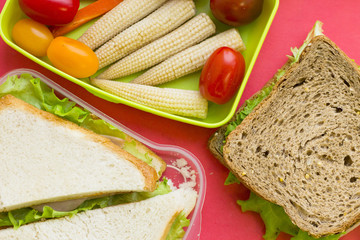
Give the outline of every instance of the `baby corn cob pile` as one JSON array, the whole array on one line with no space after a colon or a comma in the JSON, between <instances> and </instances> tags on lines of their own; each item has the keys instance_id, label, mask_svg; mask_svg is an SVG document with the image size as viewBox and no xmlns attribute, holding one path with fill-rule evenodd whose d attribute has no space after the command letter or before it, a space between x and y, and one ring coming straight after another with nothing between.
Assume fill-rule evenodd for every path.
<instances>
[{"instance_id":1,"label":"baby corn cob pile","mask_svg":"<svg viewBox=\"0 0 360 240\"><path fill-rule=\"evenodd\" d=\"M191 117L202 118L206 118L207 114L208 104L207 100L202 97L198 91L168 88L162 88L137 84L109 80L93 79L90 83L108 92L123 98L155 109L174 114Z\"/></svg>"},{"instance_id":2,"label":"baby corn cob pile","mask_svg":"<svg viewBox=\"0 0 360 240\"><path fill-rule=\"evenodd\" d=\"M196 10L193 0L170 0L145 18L126 29L100 47L95 53L97 55L99 62L99 68L102 68L122 58L132 52L175 29L191 17L195 15Z\"/></svg>"},{"instance_id":3,"label":"baby corn cob pile","mask_svg":"<svg viewBox=\"0 0 360 240\"><path fill-rule=\"evenodd\" d=\"M194 46L188 48L176 54L159 64L153 67L132 81L132 83L151 85L157 85L168 82L186 75L199 70L204 66L207 59L214 51L220 47L225 46L230 47L238 51L242 51L246 49L240 35L236 29L231 29L214 36Z\"/></svg>"},{"instance_id":4,"label":"baby corn cob pile","mask_svg":"<svg viewBox=\"0 0 360 240\"><path fill-rule=\"evenodd\" d=\"M208 103L206 99L202 97L199 91L155 87L145 85L157 85L168 82L199 70L203 67L209 56L217 49L224 46L230 47L238 51L244 51L245 47L241 37L236 29L231 29L208 38L216 32L215 25L205 13L201 13L194 17L196 12L194 0L125 0L115 8L101 18L78 39L94 49L99 61L99 69L112 64L95 79L91 79L91 83L103 90L127 100L155 109L173 114L203 119L207 117ZM130 75L148 68L147 71L129 83L109 80Z\"/></svg>"},{"instance_id":5,"label":"baby corn cob pile","mask_svg":"<svg viewBox=\"0 0 360 240\"><path fill-rule=\"evenodd\" d=\"M93 50L97 48L116 35L125 29L146 16L155 10L163 4L167 0L125 0L120 3L114 8L102 17L91 26L78 40L82 42L88 46Z\"/></svg>"},{"instance_id":6,"label":"baby corn cob pile","mask_svg":"<svg viewBox=\"0 0 360 240\"><path fill-rule=\"evenodd\" d=\"M134 52L111 66L97 77L104 79L114 79L129 75L151 67L163 61L169 57L187 48L188 47L200 42L211 35L215 33L215 26L209 16L204 13L199 14L175 30Z\"/></svg>"}]
</instances>

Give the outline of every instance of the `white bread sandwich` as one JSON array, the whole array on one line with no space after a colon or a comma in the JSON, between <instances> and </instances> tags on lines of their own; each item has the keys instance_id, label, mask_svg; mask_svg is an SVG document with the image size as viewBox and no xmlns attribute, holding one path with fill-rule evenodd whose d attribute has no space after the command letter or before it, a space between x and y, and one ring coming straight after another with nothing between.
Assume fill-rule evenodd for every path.
<instances>
[{"instance_id":1,"label":"white bread sandwich","mask_svg":"<svg viewBox=\"0 0 360 240\"><path fill-rule=\"evenodd\" d=\"M2 166L0 172L4 185L0 191L2 209L0 213L0 239L166 239L181 239L185 234L185 227L189 226L190 221L187 217L194 207L198 193L190 187L173 191L169 180L162 175L167 163L144 145L130 136L67 99L61 99L56 96L54 91L37 78L32 77L29 73L20 76L8 76L7 80L0 85L0 138L1 148L0 159Z\"/></svg>"},{"instance_id":2,"label":"white bread sandwich","mask_svg":"<svg viewBox=\"0 0 360 240\"><path fill-rule=\"evenodd\" d=\"M337 239L360 221L360 136L359 132L360 106L360 68L340 49L328 38L321 33L321 23L318 21L302 47L293 51L294 55L265 88L244 105L228 128L230 134L225 138L225 129L220 130L209 140L209 147L238 180L246 186L261 199L258 203L264 199L282 208L291 221L287 230L296 239L311 239L323 237L327 239ZM273 236L267 230L264 239L275 239L283 226L273 226ZM238 203L247 209L252 209L243 201ZM270 223L270 217L263 216L265 222ZM225 144L221 139L225 139Z\"/></svg>"},{"instance_id":3,"label":"white bread sandwich","mask_svg":"<svg viewBox=\"0 0 360 240\"><path fill-rule=\"evenodd\" d=\"M0 176L2 183L0 190L0 208L2 212L49 202L53 202L77 198L89 197L122 192L128 192L151 191L155 190L156 182L158 178L155 170L147 164L122 149L106 138L80 127L69 121L60 118L50 113L38 109L29 104L10 95L6 95L0 99Z\"/></svg>"},{"instance_id":4,"label":"white bread sandwich","mask_svg":"<svg viewBox=\"0 0 360 240\"><path fill-rule=\"evenodd\" d=\"M160 195L141 201L130 203L117 205L99 209L92 210L76 214L72 217L67 217L42 221L25 225L17 229L9 228L0 231L0 239L23 240L63 240L67 239L78 240L118 240L129 239L133 240L137 239L146 240L176 239L171 237L167 238L170 230L179 215L188 216L196 204L197 192L189 188L180 188L164 195Z\"/></svg>"}]
</instances>

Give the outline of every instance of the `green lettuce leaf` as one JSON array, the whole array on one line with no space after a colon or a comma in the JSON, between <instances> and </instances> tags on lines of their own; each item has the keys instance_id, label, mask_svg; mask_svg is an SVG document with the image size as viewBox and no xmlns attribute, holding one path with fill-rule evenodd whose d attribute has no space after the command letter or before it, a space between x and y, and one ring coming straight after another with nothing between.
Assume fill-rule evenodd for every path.
<instances>
[{"instance_id":1,"label":"green lettuce leaf","mask_svg":"<svg viewBox=\"0 0 360 240\"><path fill-rule=\"evenodd\" d=\"M309 235L305 232L301 230L295 225L292 222L282 207L272 203L256 195L255 193L251 192L249 199L244 201L238 200L237 202L241 207L242 211L253 211L259 213L264 223L266 228L266 234L262 237L266 240L276 240L281 231L292 236L291 240L337 240L344 234L342 233L333 235L325 237L319 238L315 238Z\"/></svg>"},{"instance_id":2,"label":"green lettuce leaf","mask_svg":"<svg viewBox=\"0 0 360 240\"><path fill-rule=\"evenodd\" d=\"M130 153L136 157L140 159L150 165L152 164L152 157L147 153L143 154L138 151L137 152L136 146L136 142L134 141L126 141L123 148Z\"/></svg>"},{"instance_id":3,"label":"green lettuce leaf","mask_svg":"<svg viewBox=\"0 0 360 240\"><path fill-rule=\"evenodd\" d=\"M263 220L266 227L266 232L264 236L263 236L265 240L276 240L276 239L280 232L284 232L293 236L297 235L299 228L293 224L288 216L285 212L283 208L264 199L251 192L249 199L244 201L238 200L237 202L241 207L242 211L251 211L258 212Z\"/></svg>"},{"instance_id":4,"label":"green lettuce leaf","mask_svg":"<svg viewBox=\"0 0 360 240\"><path fill-rule=\"evenodd\" d=\"M22 74L20 77L16 76L8 76L7 80L0 86L0 97L5 95L10 94L40 109L47 111L64 118L69 120L77 124L79 124L85 120L89 116L89 112L80 108L75 107L75 103L70 101L66 98L62 99L62 100L57 97L52 89L42 82L41 82L39 78L34 78L29 74Z\"/></svg>"},{"instance_id":5,"label":"green lettuce leaf","mask_svg":"<svg viewBox=\"0 0 360 240\"><path fill-rule=\"evenodd\" d=\"M341 233L324 237L319 238L315 238L308 235L308 233L301 230L299 230L298 234L290 239L293 240L337 240L345 233Z\"/></svg>"},{"instance_id":6,"label":"green lettuce leaf","mask_svg":"<svg viewBox=\"0 0 360 240\"><path fill-rule=\"evenodd\" d=\"M291 48L292 55L287 57L293 61L291 62L295 62L299 61L301 54L309 43L310 43L311 39L315 37L316 36L323 35L322 22L318 21L316 21L312 29L307 36L307 37L304 42L300 48Z\"/></svg>"},{"instance_id":7,"label":"green lettuce leaf","mask_svg":"<svg viewBox=\"0 0 360 240\"><path fill-rule=\"evenodd\" d=\"M230 172L228 175L227 179L225 181L224 185L228 185L232 184L237 183L239 184L240 182L236 177L235 175Z\"/></svg>"},{"instance_id":8,"label":"green lettuce leaf","mask_svg":"<svg viewBox=\"0 0 360 240\"><path fill-rule=\"evenodd\" d=\"M183 212L181 212L177 217L172 225L170 230L167 236L166 240L171 240L182 239L185 234L184 227L185 227L189 226L190 222L188 218L187 220L185 213Z\"/></svg>"}]
</instances>

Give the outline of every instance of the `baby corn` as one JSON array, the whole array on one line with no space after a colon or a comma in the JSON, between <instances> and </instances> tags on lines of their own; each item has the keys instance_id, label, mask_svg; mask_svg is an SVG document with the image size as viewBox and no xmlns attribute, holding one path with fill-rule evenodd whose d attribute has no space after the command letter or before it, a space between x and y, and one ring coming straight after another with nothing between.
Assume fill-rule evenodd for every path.
<instances>
[{"instance_id":1,"label":"baby corn","mask_svg":"<svg viewBox=\"0 0 360 240\"><path fill-rule=\"evenodd\" d=\"M133 80L132 83L135 83L149 85L156 85L171 81L201 69L210 55L218 48L224 46L230 47L238 51L242 51L245 50L245 46L239 34L236 29L231 29L214 36L198 44L188 48L176 54L157 65L151 68L143 74Z\"/></svg>"},{"instance_id":2,"label":"baby corn","mask_svg":"<svg viewBox=\"0 0 360 240\"><path fill-rule=\"evenodd\" d=\"M159 110L173 114L191 117L202 118L206 118L207 114L208 104L207 100L202 97L199 91L188 90L168 88L162 88L130 83L99 79L92 79L90 83L106 91L115 95L134 102Z\"/></svg>"},{"instance_id":3,"label":"baby corn","mask_svg":"<svg viewBox=\"0 0 360 240\"><path fill-rule=\"evenodd\" d=\"M131 25L135 23L149 14L162 5L167 0L125 0L120 3L114 8L103 16L92 25L88 29L78 40L82 42L88 46L93 50L97 48L122 31Z\"/></svg>"},{"instance_id":4,"label":"baby corn","mask_svg":"<svg viewBox=\"0 0 360 240\"><path fill-rule=\"evenodd\" d=\"M111 66L97 77L104 79L114 79L129 75L151 67L163 61L169 57L195 44L200 42L211 35L215 33L216 28L209 16L204 13L201 13L170 33L158 39L127 56Z\"/></svg>"},{"instance_id":5,"label":"baby corn","mask_svg":"<svg viewBox=\"0 0 360 240\"><path fill-rule=\"evenodd\" d=\"M193 0L170 0L155 11L142 20L136 23L107 42L95 52L99 60L99 68L102 68L122 58L132 52L175 29L191 17L195 15L196 10Z\"/></svg>"}]
</instances>

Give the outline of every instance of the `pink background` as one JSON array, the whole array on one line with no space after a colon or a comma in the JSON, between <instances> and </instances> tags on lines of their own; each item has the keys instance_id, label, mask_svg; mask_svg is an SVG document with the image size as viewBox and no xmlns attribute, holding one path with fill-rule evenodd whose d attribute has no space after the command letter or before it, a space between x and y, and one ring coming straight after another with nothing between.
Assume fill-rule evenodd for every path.
<instances>
[{"instance_id":1,"label":"pink background","mask_svg":"<svg viewBox=\"0 0 360 240\"><path fill-rule=\"evenodd\" d=\"M224 186L223 184L228 172L210 153L207 148L207 139L214 133L215 129L202 128L170 120L137 110L124 105L111 103L96 97L69 81L60 77L31 61L8 46L0 40L0 76L15 68L31 68L40 72L47 76L121 123L151 140L163 144L177 145L190 151L197 156L205 168L207 180L207 189L204 206L202 212L202 224L201 239L211 240L234 239L253 240L262 239L265 229L260 217L254 213L242 213L235 200L247 198L248 192L242 185L234 186ZM278 11L261 50L241 100L240 104L261 88L286 61L291 47L300 46L316 20L321 20L324 24L324 33L329 37L353 59L360 64L360 1L354 0L331 1L327 0L281 0ZM360 227L341 239L351 240L360 239ZM282 235L277 239L289 239L289 236ZM4 7L5 0L0 0L0 8Z\"/></svg>"}]
</instances>

